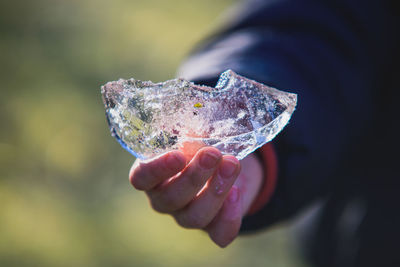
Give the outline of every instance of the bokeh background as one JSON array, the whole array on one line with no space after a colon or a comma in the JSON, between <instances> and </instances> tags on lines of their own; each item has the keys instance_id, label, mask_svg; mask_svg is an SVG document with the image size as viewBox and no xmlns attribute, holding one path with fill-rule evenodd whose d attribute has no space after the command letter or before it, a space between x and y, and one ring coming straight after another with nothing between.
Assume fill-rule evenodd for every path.
<instances>
[{"instance_id":1,"label":"bokeh background","mask_svg":"<svg viewBox=\"0 0 400 267\"><path fill-rule=\"evenodd\" d=\"M205 0L199 1L177 0L135 0L59 0L11 1L0 0L0 247L0 266L275 266L304 266L294 248L286 224L255 235L241 237L225 249L218 248L200 231L181 229L169 216L158 214L150 209L145 196L130 186L127 173L134 159L109 134L100 93L100 85L110 80L133 77L144 80L162 81L174 77L180 63L194 45L218 26L220 14L235 1L229 0Z\"/></svg>"}]
</instances>

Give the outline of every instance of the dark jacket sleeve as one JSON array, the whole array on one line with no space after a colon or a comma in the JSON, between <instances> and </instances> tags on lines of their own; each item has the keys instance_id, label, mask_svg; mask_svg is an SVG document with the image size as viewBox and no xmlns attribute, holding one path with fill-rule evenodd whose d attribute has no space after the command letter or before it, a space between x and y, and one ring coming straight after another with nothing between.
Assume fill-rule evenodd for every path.
<instances>
[{"instance_id":1,"label":"dark jacket sleeve","mask_svg":"<svg viewBox=\"0 0 400 267\"><path fill-rule=\"evenodd\" d=\"M240 74L280 89L298 94L298 106L288 126L273 140L278 156L279 171L277 187L271 199L265 207L256 214L244 219L242 231L257 229L288 218L312 202L329 194L332 183L340 176L341 161L348 145L359 137L368 125L368 118L374 114L374 90L379 73L390 58L390 53L394 48L393 36L396 31L389 5L384 1L364 1L272 0L270 1L248 1L241 4L229 14L231 19L224 28L200 45L182 66L179 75L200 84L213 85L222 71L231 69Z\"/></svg>"}]
</instances>

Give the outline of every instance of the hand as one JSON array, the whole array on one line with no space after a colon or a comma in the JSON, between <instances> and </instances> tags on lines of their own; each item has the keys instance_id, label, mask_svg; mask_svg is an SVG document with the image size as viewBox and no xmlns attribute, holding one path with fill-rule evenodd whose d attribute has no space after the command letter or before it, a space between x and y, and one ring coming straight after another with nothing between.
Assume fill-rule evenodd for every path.
<instances>
[{"instance_id":1,"label":"hand","mask_svg":"<svg viewBox=\"0 0 400 267\"><path fill-rule=\"evenodd\" d=\"M224 247L230 243L238 234L242 219L258 192L262 181L262 168L260 163L254 155L249 156L240 162L235 157L227 155L223 156L217 148L206 147L199 150L188 162L183 153L179 151L174 151L167 153L156 159L149 161L136 160L131 169L129 177L132 184L136 189L145 191L153 208L158 212L171 214L180 226L205 230L217 245Z\"/></svg>"}]
</instances>

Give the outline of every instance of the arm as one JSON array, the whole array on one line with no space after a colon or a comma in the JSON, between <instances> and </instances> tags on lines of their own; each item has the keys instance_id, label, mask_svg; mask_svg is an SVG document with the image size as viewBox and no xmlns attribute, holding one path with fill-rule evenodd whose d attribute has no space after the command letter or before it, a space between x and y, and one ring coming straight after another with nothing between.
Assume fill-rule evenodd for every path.
<instances>
[{"instance_id":1,"label":"arm","mask_svg":"<svg viewBox=\"0 0 400 267\"><path fill-rule=\"evenodd\" d=\"M238 12L230 16L236 18L223 29L201 45L182 66L179 76L198 82L212 85L220 72L230 68L238 73L281 89L297 93L299 98L298 106L289 125L285 129L274 141L278 157L279 171L277 185L272 197L260 212L245 219L242 227L243 231L261 228L291 217L304 207L317 199L327 196L337 182L343 186L347 181L340 181L343 157L367 128L369 119L375 113L374 90L381 69L390 56L389 51L393 51L397 43L393 41L396 26L385 1L322 1L300 0L292 1L277 0L273 1L247 1Z\"/></svg>"},{"instance_id":2,"label":"arm","mask_svg":"<svg viewBox=\"0 0 400 267\"><path fill-rule=\"evenodd\" d=\"M345 152L346 145L352 142L365 127L368 116L373 114L372 91L375 73L388 56L385 52L389 50L390 39L386 33L392 31L387 21L370 19L384 16L383 1L375 1L373 5L367 1L308 1L304 0L290 1L252 1L243 7L236 20L228 27L213 37L195 52L182 67L181 76L201 84L214 85L219 73L230 68L241 74L273 86L299 94L299 105L290 124L274 141L279 163L279 172L276 188L262 209L254 215L247 216L242 225L243 231L260 228L288 218L312 201L329 193L333 179L339 175L341 155ZM223 157L212 148L203 148L188 162L180 152L169 153L151 162L135 162L130 174L130 180L135 187L146 192L154 209L174 216L178 223L184 227L205 229L218 245L225 246L237 235L242 218L257 195L262 184L266 185L260 163L254 155L241 162L242 172L236 159L228 156ZM229 162L236 166L235 173L226 178L221 194L216 194L219 173ZM209 152L215 153L214 165L206 168L201 166L202 155ZM167 164L171 154L175 155L175 160Z\"/></svg>"}]
</instances>

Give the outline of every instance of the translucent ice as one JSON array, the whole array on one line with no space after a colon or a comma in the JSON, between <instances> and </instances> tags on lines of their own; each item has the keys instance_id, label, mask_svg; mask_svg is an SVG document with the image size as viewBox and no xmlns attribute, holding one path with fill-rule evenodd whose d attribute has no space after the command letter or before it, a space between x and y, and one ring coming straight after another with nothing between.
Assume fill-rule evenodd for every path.
<instances>
[{"instance_id":1,"label":"translucent ice","mask_svg":"<svg viewBox=\"0 0 400 267\"><path fill-rule=\"evenodd\" d=\"M288 122L295 108L298 95L278 90L241 76L228 69L221 76L215 88L197 85L182 79L175 79L160 83L132 79L109 82L101 88L102 95L106 110L106 115L112 135L119 141L121 145L135 156L142 159L152 158L169 151L179 149L188 154L194 154L201 146L213 146L217 148L224 154L230 154L242 159L257 148L270 141L279 133Z\"/></svg>"}]
</instances>

